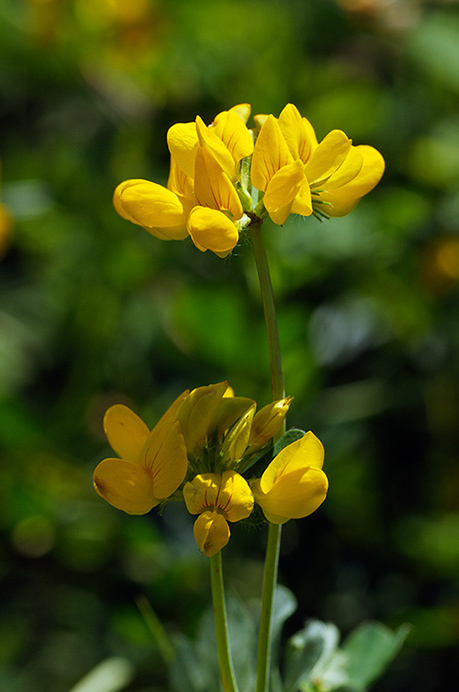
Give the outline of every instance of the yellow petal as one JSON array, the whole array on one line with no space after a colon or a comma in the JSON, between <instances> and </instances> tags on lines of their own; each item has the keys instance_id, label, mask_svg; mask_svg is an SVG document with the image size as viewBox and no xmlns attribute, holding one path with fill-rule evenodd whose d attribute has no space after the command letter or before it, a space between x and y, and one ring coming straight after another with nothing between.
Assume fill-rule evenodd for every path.
<instances>
[{"instance_id":1,"label":"yellow petal","mask_svg":"<svg viewBox=\"0 0 459 692\"><path fill-rule=\"evenodd\" d=\"M198 514L210 508L216 507L217 503L221 480L221 474L209 473L204 473L196 476L184 485L183 492L184 500L188 511L192 514Z\"/></svg>"},{"instance_id":2,"label":"yellow petal","mask_svg":"<svg viewBox=\"0 0 459 692\"><path fill-rule=\"evenodd\" d=\"M204 556L211 557L218 553L228 543L230 536L230 532L229 527L224 517L215 510L209 510L204 512L196 519L193 531L195 539L199 549Z\"/></svg>"},{"instance_id":3,"label":"yellow petal","mask_svg":"<svg viewBox=\"0 0 459 692\"><path fill-rule=\"evenodd\" d=\"M123 217L147 229L155 236L158 230L165 239L184 239L187 235L186 224L189 208L170 190L153 182L142 180L133 180L122 183L114 192L114 205L116 210L121 212Z\"/></svg>"},{"instance_id":4,"label":"yellow petal","mask_svg":"<svg viewBox=\"0 0 459 692\"><path fill-rule=\"evenodd\" d=\"M298 214L304 216L308 216L312 214L313 209L311 192L308 180L304 176L303 182L295 198L292 203L291 208L291 213Z\"/></svg>"},{"instance_id":5,"label":"yellow petal","mask_svg":"<svg viewBox=\"0 0 459 692\"><path fill-rule=\"evenodd\" d=\"M244 397L235 397L232 388L227 388L231 391L226 391L219 403L213 418L213 432L219 437L227 430L254 405L256 406L256 402L252 399Z\"/></svg>"},{"instance_id":6,"label":"yellow petal","mask_svg":"<svg viewBox=\"0 0 459 692\"><path fill-rule=\"evenodd\" d=\"M176 414L181 426L186 446L189 452L201 451L207 440L209 428L213 433L213 419L219 403L225 392L228 386L228 382L224 381L213 385L198 387L191 391L181 404L178 409Z\"/></svg>"},{"instance_id":7,"label":"yellow petal","mask_svg":"<svg viewBox=\"0 0 459 692\"><path fill-rule=\"evenodd\" d=\"M344 185L346 185L357 177L363 167L364 158L361 152L357 147L351 146L347 156L337 170L324 182L323 186L326 191L334 190Z\"/></svg>"},{"instance_id":8,"label":"yellow petal","mask_svg":"<svg viewBox=\"0 0 459 692\"><path fill-rule=\"evenodd\" d=\"M311 147L311 153L317 148L318 142L314 128L308 119L303 116L302 118L303 122L303 126L306 134L306 136L310 143Z\"/></svg>"},{"instance_id":9,"label":"yellow petal","mask_svg":"<svg viewBox=\"0 0 459 692\"><path fill-rule=\"evenodd\" d=\"M345 133L339 130L333 130L323 139L313 153L309 161L305 167L305 174L311 185L317 184L318 185L332 175L346 158L352 143Z\"/></svg>"},{"instance_id":10,"label":"yellow petal","mask_svg":"<svg viewBox=\"0 0 459 692\"><path fill-rule=\"evenodd\" d=\"M180 407L190 394L190 390L187 389L179 395L169 407L160 419L157 425L161 425L163 421L165 421L170 418L177 418L177 412Z\"/></svg>"},{"instance_id":11,"label":"yellow petal","mask_svg":"<svg viewBox=\"0 0 459 692\"><path fill-rule=\"evenodd\" d=\"M328 488L328 479L322 469L314 467L307 468L297 468L278 478L276 482L268 493L263 493L260 486L254 483L252 487L256 502L260 505L267 519L272 523L281 524L290 519L297 519L307 516L316 510L325 499Z\"/></svg>"},{"instance_id":12,"label":"yellow petal","mask_svg":"<svg viewBox=\"0 0 459 692\"><path fill-rule=\"evenodd\" d=\"M246 518L251 514L254 504L254 499L252 491L248 483L239 473L230 470L223 472L222 476L220 492L218 502L218 507L225 513L225 517L231 522L236 522Z\"/></svg>"},{"instance_id":13,"label":"yellow petal","mask_svg":"<svg viewBox=\"0 0 459 692\"><path fill-rule=\"evenodd\" d=\"M269 181L274 177L275 173L285 166L292 163L293 159L278 123L276 119L273 115L269 115L264 122L255 144L252 160L251 174L253 185L259 190L266 191Z\"/></svg>"},{"instance_id":14,"label":"yellow petal","mask_svg":"<svg viewBox=\"0 0 459 692\"><path fill-rule=\"evenodd\" d=\"M301 468L305 469L312 466L318 468L322 468L324 459L324 449L322 444L318 438L310 431L300 439L290 444L281 451L269 465L263 474L261 480L261 490L267 494L282 475Z\"/></svg>"},{"instance_id":15,"label":"yellow petal","mask_svg":"<svg viewBox=\"0 0 459 692\"><path fill-rule=\"evenodd\" d=\"M198 115L196 121L196 127L201 147L205 145L212 151L213 156L218 163L218 165L226 174L230 180L235 181L237 171L233 157L219 136L214 132L212 128L207 127ZM195 178L199 174L195 171ZM243 123L240 124L244 127Z\"/></svg>"},{"instance_id":16,"label":"yellow petal","mask_svg":"<svg viewBox=\"0 0 459 692\"><path fill-rule=\"evenodd\" d=\"M212 131L219 136L232 156L235 163L237 163L243 158L252 154L254 147L252 138L244 122L235 110L228 110L217 115L212 125Z\"/></svg>"},{"instance_id":17,"label":"yellow petal","mask_svg":"<svg viewBox=\"0 0 459 692\"><path fill-rule=\"evenodd\" d=\"M266 191L263 202L272 219L276 224L281 225L284 223L290 212L291 206L294 199L300 190L304 179L304 170L303 165L299 159L286 165L276 172L269 182Z\"/></svg>"},{"instance_id":18,"label":"yellow petal","mask_svg":"<svg viewBox=\"0 0 459 692\"><path fill-rule=\"evenodd\" d=\"M141 452L150 433L149 429L146 425L134 412L124 405L114 405L106 411L104 418L104 430L109 443L112 448L121 458L131 462L139 464L141 461Z\"/></svg>"},{"instance_id":19,"label":"yellow petal","mask_svg":"<svg viewBox=\"0 0 459 692\"><path fill-rule=\"evenodd\" d=\"M252 511L254 503L253 493L247 481L237 472L230 470L219 474L211 473L199 474L191 481L185 484L183 491L184 498L188 511L193 514L199 513L212 508L218 508L227 520L235 522L248 517Z\"/></svg>"},{"instance_id":20,"label":"yellow petal","mask_svg":"<svg viewBox=\"0 0 459 692\"><path fill-rule=\"evenodd\" d=\"M144 514L148 512L154 507L159 504L159 500L154 496L151 476L145 469L138 465L121 459L105 459L95 468L93 479L94 487L97 493L114 507L130 514Z\"/></svg>"},{"instance_id":21,"label":"yellow petal","mask_svg":"<svg viewBox=\"0 0 459 692\"><path fill-rule=\"evenodd\" d=\"M179 421L171 416L160 421L151 432L143 450L144 464L145 468L150 471L152 477L153 489L155 496L162 499L166 498L176 491L184 479L188 468L187 452Z\"/></svg>"},{"instance_id":22,"label":"yellow petal","mask_svg":"<svg viewBox=\"0 0 459 692\"><path fill-rule=\"evenodd\" d=\"M291 153L294 159L300 159L304 164L308 161L312 151L313 143L316 147L316 143L315 134L311 134L312 125L301 116L297 108L292 104L287 104L279 115L279 125Z\"/></svg>"},{"instance_id":23,"label":"yellow petal","mask_svg":"<svg viewBox=\"0 0 459 692\"><path fill-rule=\"evenodd\" d=\"M206 207L195 206L188 217L187 226L187 230L193 242L200 251L210 250L223 257L230 253L237 243L239 239L239 233L234 223L222 212L215 209L210 209Z\"/></svg>"},{"instance_id":24,"label":"yellow petal","mask_svg":"<svg viewBox=\"0 0 459 692\"><path fill-rule=\"evenodd\" d=\"M383 157L377 150L372 147L364 145L361 145L354 148L363 156L363 164L359 172L351 181L335 190L328 192L326 190L320 194L320 199L331 203L324 208L324 211L330 216L336 217L345 215L353 209L363 196L372 190L377 184L383 175L385 164Z\"/></svg>"},{"instance_id":25,"label":"yellow petal","mask_svg":"<svg viewBox=\"0 0 459 692\"><path fill-rule=\"evenodd\" d=\"M255 131L259 132L264 124L267 118L268 118L268 114L258 114L253 116L255 117L253 118L255 126Z\"/></svg>"},{"instance_id":26,"label":"yellow petal","mask_svg":"<svg viewBox=\"0 0 459 692\"><path fill-rule=\"evenodd\" d=\"M246 124L250 115L251 109L251 108L250 104L246 103L241 103L243 104L238 104L229 109L232 111L236 112L245 124Z\"/></svg>"},{"instance_id":27,"label":"yellow petal","mask_svg":"<svg viewBox=\"0 0 459 692\"><path fill-rule=\"evenodd\" d=\"M180 169L190 178L194 179L194 164L196 153L199 143L195 122L189 122L187 123L178 123L171 126L167 133L167 142L171 155Z\"/></svg>"},{"instance_id":28,"label":"yellow petal","mask_svg":"<svg viewBox=\"0 0 459 692\"><path fill-rule=\"evenodd\" d=\"M177 164L171 155L170 170L168 179L167 188L177 195L180 198L185 198L191 205L195 205L194 190L194 184L193 179L186 175Z\"/></svg>"},{"instance_id":29,"label":"yellow petal","mask_svg":"<svg viewBox=\"0 0 459 692\"><path fill-rule=\"evenodd\" d=\"M130 216L123 207L121 200L123 192L129 187L138 184L142 184L146 181L142 179L131 179L121 182L116 188L113 195L113 203L114 207L117 212L121 217L134 223L138 222Z\"/></svg>"},{"instance_id":30,"label":"yellow petal","mask_svg":"<svg viewBox=\"0 0 459 692\"><path fill-rule=\"evenodd\" d=\"M233 221L239 220L243 214L243 210L241 202L235 188L231 182L228 176L221 168L211 149L206 144L197 151L195 166L196 173L195 184L195 194L199 205L222 211L228 214Z\"/></svg>"}]
</instances>

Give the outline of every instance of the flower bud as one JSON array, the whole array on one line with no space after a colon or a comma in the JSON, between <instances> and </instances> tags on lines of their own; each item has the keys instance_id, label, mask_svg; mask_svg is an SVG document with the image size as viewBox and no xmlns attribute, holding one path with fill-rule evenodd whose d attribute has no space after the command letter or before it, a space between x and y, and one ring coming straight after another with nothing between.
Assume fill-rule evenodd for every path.
<instances>
[{"instance_id":1,"label":"flower bud","mask_svg":"<svg viewBox=\"0 0 459 692\"><path fill-rule=\"evenodd\" d=\"M223 458L229 458L230 461L237 461L242 457L248 445L251 428L256 408L256 403L254 402L253 404L237 422L225 438L222 447Z\"/></svg>"},{"instance_id":2,"label":"flower bud","mask_svg":"<svg viewBox=\"0 0 459 692\"><path fill-rule=\"evenodd\" d=\"M223 382L213 385L199 387L191 391L179 408L176 415L180 423L187 450L190 455L199 454L206 443L213 419L218 406L228 387L228 382Z\"/></svg>"},{"instance_id":3,"label":"flower bud","mask_svg":"<svg viewBox=\"0 0 459 692\"><path fill-rule=\"evenodd\" d=\"M280 430L287 414L293 397L286 397L286 398L276 401L262 408L254 417L249 439L250 451L256 451L268 443Z\"/></svg>"}]
</instances>

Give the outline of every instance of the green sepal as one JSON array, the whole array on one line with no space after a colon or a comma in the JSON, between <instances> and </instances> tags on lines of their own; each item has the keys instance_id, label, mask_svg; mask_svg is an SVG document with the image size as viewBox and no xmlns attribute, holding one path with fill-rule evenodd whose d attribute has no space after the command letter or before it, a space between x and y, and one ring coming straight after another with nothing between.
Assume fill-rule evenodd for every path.
<instances>
[{"instance_id":1,"label":"green sepal","mask_svg":"<svg viewBox=\"0 0 459 692\"><path fill-rule=\"evenodd\" d=\"M273 457L278 455L284 448L296 441L302 438L307 433L301 429L295 428L291 428L283 434L281 438L278 440L274 446L273 453Z\"/></svg>"},{"instance_id":2,"label":"green sepal","mask_svg":"<svg viewBox=\"0 0 459 692\"><path fill-rule=\"evenodd\" d=\"M244 212L248 212L252 211L252 198L247 190L240 181L235 181L235 188L242 205Z\"/></svg>"}]
</instances>

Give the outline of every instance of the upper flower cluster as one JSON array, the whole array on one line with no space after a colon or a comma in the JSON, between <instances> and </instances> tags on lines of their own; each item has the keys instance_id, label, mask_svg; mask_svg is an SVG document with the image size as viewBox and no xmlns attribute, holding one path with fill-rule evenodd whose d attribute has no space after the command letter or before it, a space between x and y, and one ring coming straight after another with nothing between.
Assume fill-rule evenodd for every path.
<instances>
[{"instance_id":1,"label":"upper flower cluster","mask_svg":"<svg viewBox=\"0 0 459 692\"><path fill-rule=\"evenodd\" d=\"M109 443L120 458L109 458L102 461L94 471L94 486L99 495L115 507L131 514L145 514L181 489L189 513L198 515L194 527L194 534L201 552L208 556L214 555L228 542L230 534L228 523L248 518L257 502L270 522L281 524L291 519L307 516L319 506L326 496L328 481L322 469L324 454L322 444L311 432L284 448L269 464L260 478L246 478L248 465L281 428L290 404L291 398L280 399L256 412L256 402L251 399L235 396L227 381L182 392L151 431L133 411L122 405L112 406L105 415L104 427Z\"/></svg>"},{"instance_id":2,"label":"upper flower cluster","mask_svg":"<svg viewBox=\"0 0 459 692\"><path fill-rule=\"evenodd\" d=\"M189 235L199 251L211 250L221 257L228 255L238 242L240 230L245 229L256 216L261 219L269 215L274 223L282 225L290 214L325 216L341 216L351 211L362 197L378 183L384 171L384 159L377 150L369 146L355 146L342 130L333 130L319 143L312 126L293 104L287 104L278 118L271 115L255 115L253 129L246 128L250 112L250 104L240 104L218 114L208 128L198 115L195 122L174 124L168 131L167 138L171 161L167 187L141 179L126 180L117 186L114 195L114 206L121 216L143 227L156 237L166 240L181 240Z\"/></svg>"}]
</instances>

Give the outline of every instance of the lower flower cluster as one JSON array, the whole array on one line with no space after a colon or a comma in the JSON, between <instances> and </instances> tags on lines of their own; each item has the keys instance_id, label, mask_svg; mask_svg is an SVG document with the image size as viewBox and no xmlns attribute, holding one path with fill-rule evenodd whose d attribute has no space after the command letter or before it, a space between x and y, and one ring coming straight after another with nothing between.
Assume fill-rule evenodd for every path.
<instances>
[{"instance_id":1,"label":"lower flower cluster","mask_svg":"<svg viewBox=\"0 0 459 692\"><path fill-rule=\"evenodd\" d=\"M194 535L201 553L210 557L219 552L228 542L230 535L229 523L248 519L257 503L268 521L281 525L290 519L304 517L316 510L325 498L329 482L322 469L324 454L323 445L313 433L309 432L285 447L272 459L271 441L281 428L291 402L290 397L273 402L258 411L255 400L235 396L227 381L182 392L151 431L135 413L124 405L113 405L104 416L104 429L109 443L119 458L106 458L95 468L93 480L96 492L113 506L130 514L142 514L182 493L188 511L197 516L194 526ZM251 474L251 469L264 465L260 478Z\"/></svg>"}]
</instances>

